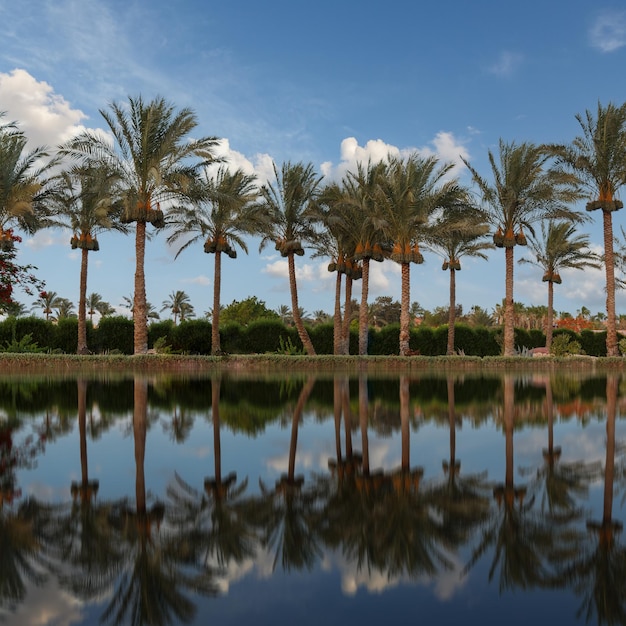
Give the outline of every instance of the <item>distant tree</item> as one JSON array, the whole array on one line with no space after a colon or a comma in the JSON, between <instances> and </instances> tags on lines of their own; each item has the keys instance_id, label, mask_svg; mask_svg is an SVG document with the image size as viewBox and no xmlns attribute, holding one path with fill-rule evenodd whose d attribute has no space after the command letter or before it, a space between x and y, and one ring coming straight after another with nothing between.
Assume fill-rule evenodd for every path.
<instances>
[{"instance_id":1,"label":"distant tree","mask_svg":"<svg viewBox=\"0 0 626 626\"><path fill-rule=\"evenodd\" d=\"M89 315L91 323L93 321L93 317L97 312L102 316L111 315L115 313L115 308L113 307L107 302L103 300L101 295L95 292L86 297L86 302L87 314Z\"/></svg>"},{"instance_id":2,"label":"distant tree","mask_svg":"<svg viewBox=\"0 0 626 626\"><path fill-rule=\"evenodd\" d=\"M46 319L46 320L55 319L54 316L55 309L59 306L62 300L55 291L41 291L38 296L37 300L33 304L32 310L37 310L41 309Z\"/></svg>"},{"instance_id":3,"label":"distant tree","mask_svg":"<svg viewBox=\"0 0 626 626\"><path fill-rule=\"evenodd\" d=\"M176 325L180 315L182 317L184 310L188 315L189 311L189 307L191 307L191 311L193 311L188 294L181 290L178 290L171 293L168 300L163 301L163 306L161 307L161 311L169 310L173 316L174 325Z\"/></svg>"},{"instance_id":4,"label":"distant tree","mask_svg":"<svg viewBox=\"0 0 626 626\"><path fill-rule=\"evenodd\" d=\"M291 310L289 306L284 304L279 306L276 310L277 315L279 316L284 325L288 325L293 323L293 317L291 313Z\"/></svg>"},{"instance_id":5,"label":"distant tree","mask_svg":"<svg viewBox=\"0 0 626 626\"><path fill-rule=\"evenodd\" d=\"M226 306L221 313L221 322L226 323L235 322L244 326L258 319L279 319L279 315L275 311L268 309L264 301L258 300L256 296L253 296L241 301L234 300L231 304Z\"/></svg>"},{"instance_id":6,"label":"distant tree","mask_svg":"<svg viewBox=\"0 0 626 626\"><path fill-rule=\"evenodd\" d=\"M58 297L55 302L56 318L58 320L73 317L77 317L76 313L74 309L74 305L69 299Z\"/></svg>"},{"instance_id":7,"label":"distant tree","mask_svg":"<svg viewBox=\"0 0 626 626\"><path fill-rule=\"evenodd\" d=\"M493 314L491 314L485 309L475 304L471 309L468 319L469 323L473 326L488 327L493 326L494 322Z\"/></svg>"},{"instance_id":8,"label":"distant tree","mask_svg":"<svg viewBox=\"0 0 626 626\"><path fill-rule=\"evenodd\" d=\"M389 296L378 296L369 307L369 315L370 323L375 327L379 328L386 325L400 322L401 308L401 303Z\"/></svg>"}]
</instances>

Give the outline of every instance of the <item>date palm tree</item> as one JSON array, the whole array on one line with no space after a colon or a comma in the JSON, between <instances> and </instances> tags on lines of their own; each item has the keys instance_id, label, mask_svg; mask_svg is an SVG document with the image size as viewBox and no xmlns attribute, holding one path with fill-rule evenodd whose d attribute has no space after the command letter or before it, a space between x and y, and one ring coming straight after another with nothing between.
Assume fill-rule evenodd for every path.
<instances>
[{"instance_id":1,"label":"date palm tree","mask_svg":"<svg viewBox=\"0 0 626 626\"><path fill-rule=\"evenodd\" d=\"M541 223L541 236L528 236L529 251L535 257L530 259L523 257L519 259L518 263L529 263L541 268L544 272L542 281L548 283L548 298L546 328L546 346L549 350L552 342L554 310L553 306L554 290L554 284L561 284L562 280L560 272L565 269L579 269L592 268L599 269L601 265L601 258L589 249L589 236L585 234L576 234L576 225L570 222L549 220Z\"/></svg>"},{"instance_id":2,"label":"date palm tree","mask_svg":"<svg viewBox=\"0 0 626 626\"><path fill-rule=\"evenodd\" d=\"M548 167L550 156L545 146L540 146L530 143L505 142L501 139L499 143L499 155L488 152L492 182L482 176L464 158L463 161L468 168L481 196L488 219L495 231L493 239L496 246L504 248L505 260L504 356L510 356L515 353L514 338L514 246L527 244L524 229L533 232L533 224L543 219L556 218L580 221L580 215L567 207L581 196L574 177L555 167Z\"/></svg>"},{"instance_id":3,"label":"date palm tree","mask_svg":"<svg viewBox=\"0 0 626 626\"><path fill-rule=\"evenodd\" d=\"M86 302L87 313L90 317L90 321L93 321L93 315L98 313L102 316L110 315L115 313L115 309L107 302L103 300L101 295L95 292L87 295Z\"/></svg>"},{"instance_id":4,"label":"date palm tree","mask_svg":"<svg viewBox=\"0 0 626 626\"><path fill-rule=\"evenodd\" d=\"M281 256L287 258L288 266L292 314L299 337L307 354L315 356L315 350L301 317L298 299L295 265L295 255L304 256L304 244L316 239L315 223L316 207L320 190L321 177L315 172L312 164L284 162L280 171L273 163L274 180L262 186L260 192L260 198L257 209L265 212L268 218L260 245L261 250L271 241Z\"/></svg>"},{"instance_id":5,"label":"date palm tree","mask_svg":"<svg viewBox=\"0 0 626 626\"><path fill-rule=\"evenodd\" d=\"M468 257L487 259L485 250L493 248L493 244L485 239L489 229L485 214L474 206L467 204L454 207L448 207L438 214L431 224L424 246L425 249L432 251L443 258L442 271L449 271L450 280L449 285L449 316L448 321L447 354L452 355L455 351L456 291L456 273L461 270L461 258Z\"/></svg>"},{"instance_id":6,"label":"date palm tree","mask_svg":"<svg viewBox=\"0 0 626 626\"><path fill-rule=\"evenodd\" d=\"M586 206L587 211L601 210L603 218L604 260L606 279L607 343L607 356L618 356L615 304L615 265L612 214L623 207L623 202L615 197L626 180L626 104L616 106L610 103L606 107L598 103L596 115L588 109L584 115L577 115L576 118L582 129L582 134L574 139L570 145L551 146L551 150L559 162L575 173L591 197Z\"/></svg>"},{"instance_id":7,"label":"date palm tree","mask_svg":"<svg viewBox=\"0 0 626 626\"><path fill-rule=\"evenodd\" d=\"M436 157L422 157L415 153L404 159L391 159L383 181L384 211L387 223L386 232L393 245L391 259L400 264L402 273L400 335L399 351L401 356L409 355L410 349L409 342L410 332L410 263L422 264L424 259L419 247L426 239L428 221L437 209L449 208L465 200L466 193L456 179L445 180L453 166L453 163L441 164Z\"/></svg>"},{"instance_id":8,"label":"date palm tree","mask_svg":"<svg viewBox=\"0 0 626 626\"><path fill-rule=\"evenodd\" d=\"M31 150L27 148L27 137L22 131L18 130L15 124L11 123L0 126L0 251L12 249L15 243L12 237L13 229L17 227L30 234L42 226L50 225L46 200L50 189L48 173L57 162L56 158L48 159L49 153L45 147L37 147Z\"/></svg>"},{"instance_id":9,"label":"date palm tree","mask_svg":"<svg viewBox=\"0 0 626 626\"><path fill-rule=\"evenodd\" d=\"M40 310L41 308L46 320L54 319L53 315L55 310L59 305L62 299L55 291L41 291L37 299L33 305L32 310Z\"/></svg>"},{"instance_id":10,"label":"date palm tree","mask_svg":"<svg viewBox=\"0 0 626 626\"><path fill-rule=\"evenodd\" d=\"M169 310L173 316L174 325L176 325L178 318L181 314L182 311L185 306L190 304L190 300L188 294L181 290L177 290L172 292L167 300L163 301L163 305L160 310L163 311Z\"/></svg>"},{"instance_id":11,"label":"date palm tree","mask_svg":"<svg viewBox=\"0 0 626 626\"><path fill-rule=\"evenodd\" d=\"M195 190L195 200L192 207L179 207L172 211L170 224L174 231L168 238L168 243L173 243L182 238L187 239L179 249L176 256L193 243L203 240L205 253L214 254L214 273L212 319L212 336L211 351L214 356L221 353L219 327L220 297L222 272L221 268L222 252L231 258L237 258L237 246L247 253L248 249L243 236L257 234L262 231L266 215L254 202L258 193L255 176L245 174L240 168L233 172L222 166L213 176L205 171Z\"/></svg>"},{"instance_id":12,"label":"date palm tree","mask_svg":"<svg viewBox=\"0 0 626 626\"><path fill-rule=\"evenodd\" d=\"M57 178L51 201L59 224L72 230L71 247L81 251L78 316L78 337L77 354L89 354L86 329L87 301L88 253L100 250L97 235L104 231L113 230L128 232L127 226L119 221L121 206L119 202L119 177L116 171L107 166L77 166L63 172Z\"/></svg>"},{"instance_id":13,"label":"date palm tree","mask_svg":"<svg viewBox=\"0 0 626 626\"><path fill-rule=\"evenodd\" d=\"M385 257L382 246L387 240L385 229L387 227L386 216L383 210L383 195L381 184L387 174L388 161L381 161L377 163L368 162L367 166L359 163L355 172L349 172L344 180L344 185L346 192L346 200L353 214L357 216L354 229L357 234L357 242L354 252L354 261L361 263L361 298L359 310L359 355L367 355L368 339L368 308L370 261L382 262Z\"/></svg>"},{"instance_id":14,"label":"date palm tree","mask_svg":"<svg viewBox=\"0 0 626 626\"><path fill-rule=\"evenodd\" d=\"M158 228L166 225L160 203L175 205L188 201L191 185L204 165L214 160L214 151L219 139L212 137L192 138L191 134L197 125L196 115L190 108L184 108L176 111L174 106L159 96L148 103L140 97L130 97L126 106L115 102L111 103L109 109L100 111L114 138L114 146L101 134L86 130L62 147L61 154L92 162L104 162L116 168L121 180L123 211L122 220L127 223L135 222L135 256L136 260L133 315L134 323L134 354L147 353L147 314L145 276L145 247L147 222Z\"/></svg>"}]
</instances>

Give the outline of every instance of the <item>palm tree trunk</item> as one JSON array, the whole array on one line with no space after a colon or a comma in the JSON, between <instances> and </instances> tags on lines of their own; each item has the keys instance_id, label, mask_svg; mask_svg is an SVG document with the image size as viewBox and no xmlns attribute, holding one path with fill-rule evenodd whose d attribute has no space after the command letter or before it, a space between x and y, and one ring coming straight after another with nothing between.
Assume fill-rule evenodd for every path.
<instances>
[{"instance_id":1,"label":"palm tree trunk","mask_svg":"<svg viewBox=\"0 0 626 626\"><path fill-rule=\"evenodd\" d=\"M366 257L363 259L362 266L362 283L361 302L359 312L359 355L366 355L368 346L368 298L369 276L369 271L370 259Z\"/></svg>"},{"instance_id":2,"label":"palm tree trunk","mask_svg":"<svg viewBox=\"0 0 626 626\"><path fill-rule=\"evenodd\" d=\"M603 510L603 527L608 526L612 521L613 494L615 470L615 426L617 401L619 382L617 376L609 375L607 378L606 392L607 398L606 442L605 473L604 489Z\"/></svg>"},{"instance_id":3,"label":"palm tree trunk","mask_svg":"<svg viewBox=\"0 0 626 626\"><path fill-rule=\"evenodd\" d=\"M410 296L410 263L401 263L401 310L400 321L399 344L399 352L400 356L407 356L410 351L410 326L409 322Z\"/></svg>"},{"instance_id":4,"label":"palm tree trunk","mask_svg":"<svg viewBox=\"0 0 626 626\"><path fill-rule=\"evenodd\" d=\"M511 356L515 354L514 339L514 317L515 313L514 309L513 290L514 260L513 251L513 247L505 247L505 300L504 323L504 356Z\"/></svg>"},{"instance_id":5,"label":"palm tree trunk","mask_svg":"<svg viewBox=\"0 0 626 626\"><path fill-rule=\"evenodd\" d=\"M612 357L619 356L616 325L615 298L615 267L613 241L612 216L610 211L603 210L603 226L605 258L606 284L607 332L606 345L608 357Z\"/></svg>"},{"instance_id":6,"label":"palm tree trunk","mask_svg":"<svg viewBox=\"0 0 626 626\"><path fill-rule=\"evenodd\" d=\"M86 324L86 298L87 284L88 262L88 250L84 247L81 251L81 260L80 279L79 296L78 319L78 337L77 354L89 354L87 343Z\"/></svg>"},{"instance_id":7,"label":"palm tree trunk","mask_svg":"<svg viewBox=\"0 0 626 626\"><path fill-rule=\"evenodd\" d=\"M364 476L369 476L370 472L369 459L368 422L369 404L367 382L367 375L362 372L359 376L359 420L361 432L362 446L362 468Z\"/></svg>"},{"instance_id":8,"label":"palm tree trunk","mask_svg":"<svg viewBox=\"0 0 626 626\"><path fill-rule=\"evenodd\" d=\"M314 356L316 352L304 325L300 314L298 300L296 279L294 253L289 251L288 258L289 279L292 304L292 314L297 331L300 339L306 352L309 356Z\"/></svg>"},{"instance_id":9,"label":"palm tree trunk","mask_svg":"<svg viewBox=\"0 0 626 626\"><path fill-rule=\"evenodd\" d=\"M546 347L549 353L553 337L553 321L554 315L553 302L554 294L553 281L549 279L548 284L548 306L546 328Z\"/></svg>"},{"instance_id":10,"label":"palm tree trunk","mask_svg":"<svg viewBox=\"0 0 626 626\"><path fill-rule=\"evenodd\" d=\"M217 355L221 354L221 349L219 329L220 302L221 280L221 251L217 250L214 254L214 281L213 300L212 323L211 355Z\"/></svg>"},{"instance_id":11,"label":"palm tree trunk","mask_svg":"<svg viewBox=\"0 0 626 626\"><path fill-rule=\"evenodd\" d=\"M145 460L145 449L147 430L147 381L136 378L134 382L134 402L133 425L134 444L136 469L136 511L138 515L146 515Z\"/></svg>"},{"instance_id":12,"label":"palm tree trunk","mask_svg":"<svg viewBox=\"0 0 626 626\"><path fill-rule=\"evenodd\" d=\"M410 471L410 424L409 419L410 415L409 394L409 381L407 376L400 376L400 406L401 428L401 439L402 443L401 462L401 467L404 473Z\"/></svg>"},{"instance_id":13,"label":"palm tree trunk","mask_svg":"<svg viewBox=\"0 0 626 626\"><path fill-rule=\"evenodd\" d=\"M514 485L514 448L513 444L514 422L514 382L512 376L506 374L503 381L504 387L504 407L503 411L505 438L505 454L506 458L505 481L505 488L509 491L513 489Z\"/></svg>"},{"instance_id":14,"label":"palm tree trunk","mask_svg":"<svg viewBox=\"0 0 626 626\"><path fill-rule=\"evenodd\" d=\"M448 337L447 340L447 355L453 355L455 351L455 337L456 293L455 280L456 282L455 269L450 268L449 301Z\"/></svg>"},{"instance_id":15,"label":"palm tree trunk","mask_svg":"<svg viewBox=\"0 0 626 626\"><path fill-rule=\"evenodd\" d=\"M343 353L342 336L341 304L341 290L342 272L337 271L335 291L334 313L333 328L333 351L334 355L339 355Z\"/></svg>"},{"instance_id":16,"label":"palm tree trunk","mask_svg":"<svg viewBox=\"0 0 626 626\"><path fill-rule=\"evenodd\" d=\"M341 439L340 433L341 429L342 401L343 380L339 378L336 374L333 381L333 408L335 431L336 456L337 464L340 467L342 462Z\"/></svg>"},{"instance_id":17,"label":"palm tree trunk","mask_svg":"<svg viewBox=\"0 0 626 626\"><path fill-rule=\"evenodd\" d=\"M353 280L351 276L346 276L345 296L344 315L342 329L342 354L349 355L350 351L350 328L352 313L352 292Z\"/></svg>"},{"instance_id":18,"label":"palm tree trunk","mask_svg":"<svg viewBox=\"0 0 626 626\"><path fill-rule=\"evenodd\" d=\"M448 374L447 381L448 416L449 420L449 448L450 454L449 459L449 469L451 478L454 474L456 463L456 427L455 404L455 399L454 380L452 376Z\"/></svg>"},{"instance_id":19,"label":"palm tree trunk","mask_svg":"<svg viewBox=\"0 0 626 626\"><path fill-rule=\"evenodd\" d=\"M353 458L352 435L352 417L350 401L349 381L344 381L342 396L342 402L344 418L345 438L345 443L346 459L350 460Z\"/></svg>"},{"instance_id":20,"label":"palm tree trunk","mask_svg":"<svg viewBox=\"0 0 626 626\"><path fill-rule=\"evenodd\" d=\"M212 416L213 429L214 449L214 456L215 482L218 488L222 485L221 467L221 449L220 426L219 408L220 396L220 390L221 382L219 378L215 378L211 380Z\"/></svg>"},{"instance_id":21,"label":"palm tree trunk","mask_svg":"<svg viewBox=\"0 0 626 626\"><path fill-rule=\"evenodd\" d=\"M299 395L293 415L288 466L288 481L292 483L295 479L295 466L298 432L299 423L302 417L303 410L315 384L315 378L311 377L304 385Z\"/></svg>"},{"instance_id":22,"label":"palm tree trunk","mask_svg":"<svg viewBox=\"0 0 626 626\"><path fill-rule=\"evenodd\" d=\"M134 297L133 310L134 332L134 354L145 354L147 351L147 307L145 283L145 252L146 230L146 223L139 220L136 224L136 239L135 243L136 261L136 267L134 283Z\"/></svg>"},{"instance_id":23,"label":"palm tree trunk","mask_svg":"<svg viewBox=\"0 0 626 626\"><path fill-rule=\"evenodd\" d=\"M78 418L80 445L81 473L81 487L86 488L89 482L88 473L87 443L86 436L86 397L87 381L80 379L77 381L78 401Z\"/></svg>"}]
</instances>

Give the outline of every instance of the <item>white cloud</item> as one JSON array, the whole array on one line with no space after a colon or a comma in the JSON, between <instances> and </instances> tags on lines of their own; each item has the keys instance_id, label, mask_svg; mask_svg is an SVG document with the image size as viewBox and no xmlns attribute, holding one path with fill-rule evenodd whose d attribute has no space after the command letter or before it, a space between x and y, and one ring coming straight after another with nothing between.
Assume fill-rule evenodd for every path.
<instances>
[{"instance_id":1,"label":"white cloud","mask_svg":"<svg viewBox=\"0 0 626 626\"><path fill-rule=\"evenodd\" d=\"M446 131L439 131L428 146L402 148L386 143L382 139L368 140L364 146L360 146L356 138L352 137L345 138L340 145L340 161L336 168L330 160L321 164L321 173L331 180L339 180L349 171L355 171L357 164L378 163L392 157L405 157L411 154L417 153L424 157L437 156L442 163L451 162L458 166L463 166L460 157L469 158L467 148L455 138L453 133Z\"/></svg>"},{"instance_id":2,"label":"white cloud","mask_svg":"<svg viewBox=\"0 0 626 626\"><path fill-rule=\"evenodd\" d=\"M69 246L69 238L66 232L54 229L44 229L38 231L31 237L25 240L25 245L30 249L36 251L55 245L60 245Z\"/></svg>"},{"instance_id":3,"label":"white cloud","mask_svg":"<svg viewBox=\"0 0 626 626\"><path fill-rule=\"evenodd\" d=\"M79 110L72 109L70 105L62 96L55 94L53 88L46 82L37 80L24 70L16 69L9 73L0 73L0 96L1 110L7 111L4 121L16 121L19 127L28 137L31 148L38 146L46 146L53 148L85 129L80 123L87 116Z\"/></svg>"},{"instance_id":4,"label":"white cloud","mask_svg":"<svg viewBox=\"0 0 626 626\"><path fill-rule=\"evenodd\" d=\"M280 260L267 264L266 266L262 271L266 274L283 279L288 279L288 264L287 260ZM314 265L306 264L298 265L296 262L296 281L311 282L318 280L318 274Z\"/></svg>"},{"instance_id":5,"label":"white cloud","mask_svg":"<svg viewBox=\"0 0 626 626\"><path fill-rule=\"evenodd\" d=\"M603 52L612 52L626 45L626 12L622 11L607 11L598 16L592 26L589 33L590 42L592 46L599 49Z\"/></svg>"},{"instance_id":6,"label":"white cloud","mask_svg":"<svg viewBox=\"0 0 626 626\"><path fill-rule=\"evenodd\" d=\"M519 66L523 60L523 56L520 54L508 51L502 51L495 63L488 67L488 71L493 74L502 77L510 77Z\"/></svg>"},{"instance_id":7,"label":"white cloud","mask_svg":"<svg viewBox=\"0 0 626 626\"><path fill-rule=\"evenodd\" d=\"M182 279L182 283L193 284L203 286L207 286L212 283L211 279L203 275L198 276L189 278Z\"/></svg>"}]
</instances>

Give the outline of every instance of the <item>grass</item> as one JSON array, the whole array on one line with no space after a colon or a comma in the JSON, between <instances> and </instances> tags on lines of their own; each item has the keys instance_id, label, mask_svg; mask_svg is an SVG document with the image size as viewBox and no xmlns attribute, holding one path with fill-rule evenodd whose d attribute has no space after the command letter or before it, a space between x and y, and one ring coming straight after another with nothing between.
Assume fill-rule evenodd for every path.
<instances>
[{"instance_id":1,"label":"grass","mask_svg":"<svg viewBox=\"0 0 626 626\"><path fill-rule=\"evenodd\" d=\"M367 371L371 373L383 374L387 372L395 374L436 371L448 371L471 372L501 370L540 372L556 372L564 370L607 371L623 371L626 367L626 359L620 357L610 358L599 358L584 356L576 356L528 358L521 357L419 356L404 357L396 356L339 356L323 355L317 356L270 354L263 355L191 356L170 354L122 355L68 355L25 353L0 353L0 376L15 374L71 374L105 372L134 373L165 373L208 374L218 372L264 372L315 372L326 373Z\"/></svg>"}]
</instances>

